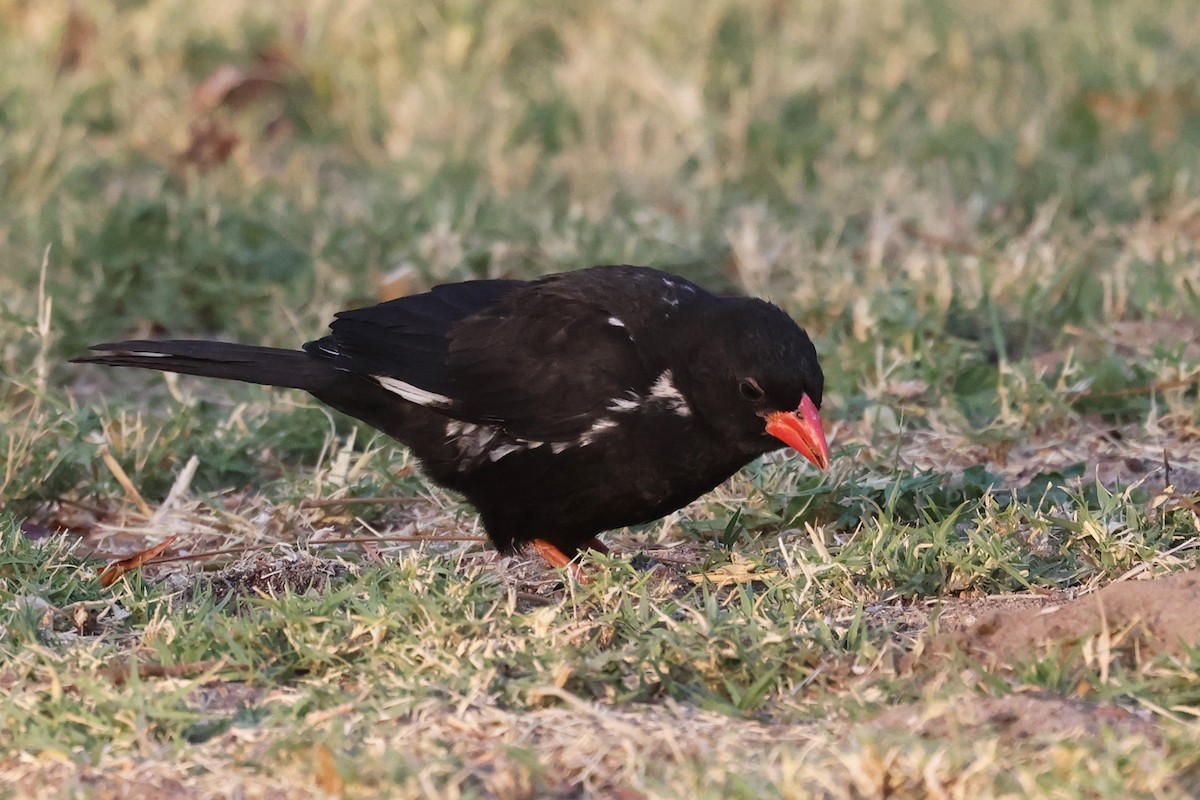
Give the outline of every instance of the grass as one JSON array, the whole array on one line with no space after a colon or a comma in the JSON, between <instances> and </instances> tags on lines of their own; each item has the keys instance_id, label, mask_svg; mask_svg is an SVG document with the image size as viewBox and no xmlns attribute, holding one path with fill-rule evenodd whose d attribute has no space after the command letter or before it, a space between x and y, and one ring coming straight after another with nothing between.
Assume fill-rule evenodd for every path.
<instances>
[{"instance_id":1,"label":"grass","mask_svg":"<svg viewBox=\"0 0 1200 800\"><path fill-rule=\"evenodd\" d=\"M1183 595L1174 588L1126 619L1114 593L1196 570L1200 343L1200 28L1192 2L896 2L540 4L522 0L441 4L277 3L32 4L0 0L0 776L16 796L216 796L671 797L1185 797L1200 791L1200 627L1155 628ZM212 336L287 347L317 337L336 310L466 277L521 276L617 261L665 266L716 288L750 291L781 302L812 332L825 366L835 468L819 477L793 460L770 458L664 522L612 535L627 555L595 561L593 586L567 586L528 559L496 559L461 500L425 482L402 448L292 392L67 366L89 343L123 335ZM1111 598L1100 624L996 660L975 653L992 613L1069 604ZM174 535L167 560L101 587L100 567ZM670 581L639 569L638 551L652 552ZM1019 644L1019 616L994 623ZM342 503L380 495L403 499L390 505Z\"/></svg>"}]
</instances>

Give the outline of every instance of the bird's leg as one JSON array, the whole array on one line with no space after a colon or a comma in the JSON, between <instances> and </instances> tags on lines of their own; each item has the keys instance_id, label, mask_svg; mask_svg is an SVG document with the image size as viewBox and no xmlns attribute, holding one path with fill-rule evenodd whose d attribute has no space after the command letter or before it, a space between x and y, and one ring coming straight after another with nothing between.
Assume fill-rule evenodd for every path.
<instances>
[{"instance_id":1,"label":"bird's leg","mask_svg":"<svg viewBox=\"0 0 1200 800\"><path fill-rule=\"evenodd\" d=\"M583 571L582 567L553 544L545 540L535 539L530 544L535 552L550 565L557 568L566 567L576 581L583 585L590 584L590 580Z\"/></svg>"}]
</instances>

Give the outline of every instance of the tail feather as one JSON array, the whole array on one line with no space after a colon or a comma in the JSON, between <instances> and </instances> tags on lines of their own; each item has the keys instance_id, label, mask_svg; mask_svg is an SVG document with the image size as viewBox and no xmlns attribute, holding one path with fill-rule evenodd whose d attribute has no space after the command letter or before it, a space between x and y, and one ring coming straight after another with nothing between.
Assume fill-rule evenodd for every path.
<instances>
[{"instance_id":1,"label":"tail feather","mask_svg":"<svg viewBox=\"0 0 1200 800\"><path fill-rule=\"evenodd\" d=\"M134 367L199 376L241 381L256 384L313 391L325 386L338 372L331 364L302 351L202 340L130 340L93 345L90 349L104 354L71 359L73 363L92 363L110 366Z\"/></svg>"}]
</instances>

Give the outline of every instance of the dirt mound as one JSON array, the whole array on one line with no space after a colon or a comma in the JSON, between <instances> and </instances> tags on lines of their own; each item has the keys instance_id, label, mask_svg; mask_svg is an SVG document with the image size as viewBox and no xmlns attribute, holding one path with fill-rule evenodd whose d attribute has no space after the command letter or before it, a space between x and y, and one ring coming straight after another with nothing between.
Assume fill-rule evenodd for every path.
<instances>
[{"instance_id":1,"label":"dirt mound","mask_svg":"<svg viewBox=\"0 0 1200 800\"><path fill-rule=\"evenodd\" d=\"M904 705L887 710L866 723L870 730L901 730L923 738L943 739L964 731L990 730L1004 740L1013 741L1038 738L1052 740L1073 736L1093 736L1105 729L1119 731L1124 735L1141 735L1154 746L1161 744L1161 737L1153 723L1117 706L1089 704L1044 694L1017 694L999 697L980 697L973 694L934 702Z\"/></svg>"},{"instance_id":2,"label":"dirt mound","mask_svg":"<svg viewBox=\"0 0 1200 800\"><path fill-rule=\"evenodd\" d=\"M1062 651L1084 644L1091 637L1100 637L1096 647L1111 652L1134 652L1143 657L1161 654L1182 655L1185 649L1200 646L1200 569L1151 580L1118 582L1078 599L1033 609L1002 610L984 616L972 625L946 635L941 644L954 646L987 662L1000 663L1028 656Z\"/></svg>"}]
</instances>

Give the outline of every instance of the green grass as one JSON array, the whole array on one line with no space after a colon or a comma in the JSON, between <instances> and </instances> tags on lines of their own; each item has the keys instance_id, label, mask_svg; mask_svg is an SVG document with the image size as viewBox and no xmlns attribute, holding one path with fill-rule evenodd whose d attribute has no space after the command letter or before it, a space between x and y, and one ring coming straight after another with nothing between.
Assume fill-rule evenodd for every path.
<instances>
[{"instance_id":1,"label":"green grass","mask_svg":"<svg viewBox=\"0 0 1200 800\"><path fill-rule=\"evenodd\" d=\"M169 3L61 6L0 1L0 756L0 777L18 795L186 794L521 797L1189 796L1200 788L1197 651L1133 647L1123 622L1050 653L988 665L948 644L947 633L1008 602L1060 603L1113 584L1196 569L1200 355L1200 15L1189 0L746 4L724 0L558 5L516 0L438 4ZM835 468L820 477L793 460L768 459L669 520L614 536L626 552L654 550L671 579L660 583L633 557L594 560L595 585L565 588L528 559L495 559L462 501L423 480L402 448L294 393L67 365L90 343L124 335L208 336L290 347L318 336L335 311L450 279L519 276L619 261L667 267L716 288L749 291L782 303L813 333L825 369ZM172 535L175 558L101 588L99 567ZM332 505L339 497L401 497L392 505Z\"/></svg>"}]
</instances>

